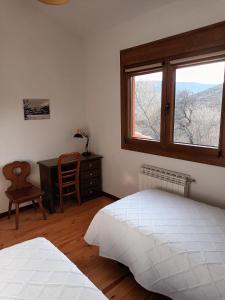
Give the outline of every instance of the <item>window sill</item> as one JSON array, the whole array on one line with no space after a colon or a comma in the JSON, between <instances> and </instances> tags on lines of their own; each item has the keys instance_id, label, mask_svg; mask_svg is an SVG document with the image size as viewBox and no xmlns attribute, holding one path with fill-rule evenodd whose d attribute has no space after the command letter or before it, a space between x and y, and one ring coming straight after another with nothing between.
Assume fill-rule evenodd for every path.
<instances>
[{"instance_id":1,"label":"window sill","mask_svg":"<svg viewBox=\"0 0 225 300\"><path fill-rule=\"evenodd\" d=\"M223 167L225 167L225 158L223 155L221 156L218 155L218 149L208 148L202 149L202 147L182 145L178 144L172 144L165 146L158 142L149 141L138 139L127 138L124 142L122 139L121 149L145 153L161 156L184 160L195 162Z\"/></svg>"}]
</instances>

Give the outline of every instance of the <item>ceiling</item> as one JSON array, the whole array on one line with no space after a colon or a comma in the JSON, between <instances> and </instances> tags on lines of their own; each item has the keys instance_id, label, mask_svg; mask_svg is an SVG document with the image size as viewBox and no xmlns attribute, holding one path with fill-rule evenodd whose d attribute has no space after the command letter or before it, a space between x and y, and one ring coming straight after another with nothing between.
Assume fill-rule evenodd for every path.
<instances>
[{"instance_id":1,"label":"ceiling","mask_svg":"<svg viewBox=\"0 0 225 300\"><path fill-rule=\"evenodd\" d=\"M175 1L176 0L70 0L69 4L61 6L55 6L45 5L36 0L32 0L34 6L55 19L68 29L80 36L84 36L113 27L117 24L128 21L136 16L146 12L147 10L151 10Z\"/></svg>"}]
</instances>

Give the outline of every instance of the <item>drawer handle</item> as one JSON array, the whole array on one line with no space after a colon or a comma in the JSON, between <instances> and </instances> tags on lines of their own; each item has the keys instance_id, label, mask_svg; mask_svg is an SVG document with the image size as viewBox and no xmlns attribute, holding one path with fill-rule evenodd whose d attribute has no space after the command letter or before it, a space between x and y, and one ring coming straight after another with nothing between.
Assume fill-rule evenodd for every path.
<instances>
[{"instance_id":1,"label":"drawer handle","mask_svg":"<svg viewBox=\"0 0 225 300\"><path fill-rule=\"evenodd\" d=\"M93 173L88 174L91 176L93 176Z\"/></svg>"},{"instance_id":2,"label":"drawer handle","mask_svg":"<svg viewBox=\"0 0 225 300\"><path fill-rule=\"evenodd\" d=\"M92 164L90 162L89 167L92 167Z\"/></svg>"},{"instance_id":3,"label":"drawer handle","mask_svg":"<svg viewBox=\"0 0 225 300\"><path fill-rule=\"evenodd\" d=\"M90 181L90 185L93 185L93 181Z\"/></svg>"}]
</instances>

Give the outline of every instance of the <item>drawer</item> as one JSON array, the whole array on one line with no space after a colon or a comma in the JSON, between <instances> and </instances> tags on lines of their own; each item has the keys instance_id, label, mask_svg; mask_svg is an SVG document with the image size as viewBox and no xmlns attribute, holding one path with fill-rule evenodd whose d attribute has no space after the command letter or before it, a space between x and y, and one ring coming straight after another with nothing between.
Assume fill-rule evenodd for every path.
<instances>
[{"instance_id":1,"label":"drawer","mask_svg":"<svg viewBox=\"0 0 225 300\"><path fill-rule=\"evenodd\" d=\"M84 180L80 181L81 189L90 187L99 186L101 185L101 178L99 177L93 177L95 178L86 179L82 179Z\"/></svg>"},{"instance_id":2,"label":"drawer","mask_svg":"<svg viewBox=\"0 0 225 300\"><path fill-rule=\"evenodd\" d=\"M97 195L99 195L101 192L101 186L94 186L96 187L83 189L81 191L81 197L85 198L94 197Z\"/></svg>"},{"instance_id":3,"label":"drawer","mask_svg":"<svg viewBox=\"0 0 225 300\"><path fill-rule=\"evenodd\" d=\"M96 169L100 168L100 160L94 160L92 161L82 162L81 167L81 171L84 171L89 170Z\"/></svg>"},{"instance_id":4,"label":"drawer","mask_svg":"<svg viewBox=\"0 0 225 300\"><path fill-rule=\"evenodd\" d=\"M85 179L91 179L97 177L101 176L100 175L100 169L93 169L95 170L84 171L86 172L82 171L80 175L81 179L81 181Z\"/></svg>"}]
</instances>

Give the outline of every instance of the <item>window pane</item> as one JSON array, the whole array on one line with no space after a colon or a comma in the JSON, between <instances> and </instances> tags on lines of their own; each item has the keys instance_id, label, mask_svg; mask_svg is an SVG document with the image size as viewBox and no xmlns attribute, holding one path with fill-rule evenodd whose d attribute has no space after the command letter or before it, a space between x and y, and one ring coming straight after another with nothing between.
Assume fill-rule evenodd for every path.
<instances>
[{"instance_id":1,"label":"window pane","mask_svg":"<svg viewBox=\"0 0 225 300\"><path fill-rule=\"evenodd\" d=\"M205 146L218 147L219 143L220 128L221 110L225 62L215 62L213 63L207 63L200 65L178 68L176 71L176 83L175 106L174 133L174 143L181 143Z\"/></svg>"},{"instance_id":2,"label":"window pane","mask_svg":"<svg viewBox=\"0 0 225 300\"><path fill-rule=\"evenodd\" d=\"M132 137L143 138L153 140L160 141L161 108L162 84L162 71L148 74L135 76L132 79Z\"/></svg>"}]
</instances>

